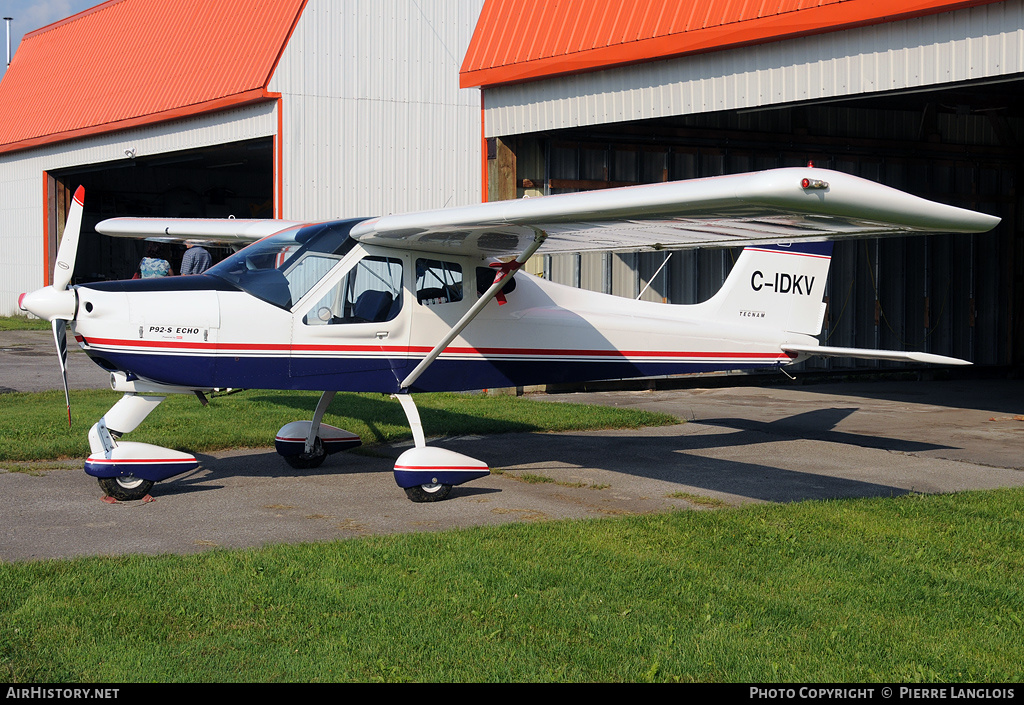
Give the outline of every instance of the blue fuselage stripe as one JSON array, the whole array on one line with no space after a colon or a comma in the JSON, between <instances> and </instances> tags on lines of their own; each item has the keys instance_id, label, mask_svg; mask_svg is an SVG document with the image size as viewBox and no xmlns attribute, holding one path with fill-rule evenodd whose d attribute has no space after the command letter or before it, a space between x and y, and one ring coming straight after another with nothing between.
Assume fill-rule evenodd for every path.
<instances>
[{"instance_id":1,"label":"blue fuselage stripe","mask_svg":"<svg viewBox=\"0 0 1024 705\"><path fill-rule=\"evenodd\" d=\"M199 388L248 388L298 390L335 390L392 393L399 391L400 382L419 360L402 358L241 357L159 354L105 350L94 353L127 372L165 384ZM417 381L411 391L456 391L542 384L572 383L602 379L618 379L712 371L771 367L779 363L770 359L702 359L696 354L693 360L560 359L498 359L472 358L436 360Z\"/></svg>"}]
</instances>

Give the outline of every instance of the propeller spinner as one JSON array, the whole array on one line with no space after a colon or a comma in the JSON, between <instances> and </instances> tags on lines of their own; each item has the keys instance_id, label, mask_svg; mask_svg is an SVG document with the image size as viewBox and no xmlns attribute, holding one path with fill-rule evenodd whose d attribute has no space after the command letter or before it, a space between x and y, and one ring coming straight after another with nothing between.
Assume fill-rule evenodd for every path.
<instances>
[{"instance_id":1,"label":"propeller spinner","mask_svg":"<svg viewBox=\"0 0 1024 705\"><path fill-rule=\"evenodd\" d=\"M77 293L72 289L68 289L74 270L78 247L84 202L84 187L79 186L74 195L57 255L52 285L19 296L19 308L50 321L60 364L67 407L69 428L71 424L70 402L67 378L67 323L74 320L77 312Z\"/></svg>"}]
</instances>

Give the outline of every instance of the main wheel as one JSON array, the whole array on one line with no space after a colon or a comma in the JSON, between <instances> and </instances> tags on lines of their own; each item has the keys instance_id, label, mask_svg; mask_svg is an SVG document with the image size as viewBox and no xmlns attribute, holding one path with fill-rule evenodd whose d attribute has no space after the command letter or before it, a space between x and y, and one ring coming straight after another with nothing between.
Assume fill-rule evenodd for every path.
<instances>
[{"instance_id":1,"label":"main wheel","mask_svg":"<svg viewBox=\"0 0 1024 705\"><path fill-rule=\"evenodd\" d=\"M446 484L425 484L404 489L410 500L417 503L441 501L446 498L452 489L452 485Z\"/></svg>"},{"instance_id":2,"label":"main wheel","mask_svg":"<svg viewBox=\"0 0 1024 705\"><path fill-rule=\"evenodd\" d=\"M141 479L132 475L109 478L98 478L99 484L107 495L121 501L130 501L144 498L149 492L153 485L153 481Z\"/></svg>"},{"instance_id":3,"label":"main wheel","mask_svg":"<svg viewBox=\"0 0 1024 705\"><path fill-rule=\"evenodd\" d=\"M323 463L327 456L321 440L318 435L314 442L313 450L309 453L302 453L298 455L287 456L283 456L285 460L292 468L299 469L312 469L318 467Z\"/></svg>"}]
</instances>

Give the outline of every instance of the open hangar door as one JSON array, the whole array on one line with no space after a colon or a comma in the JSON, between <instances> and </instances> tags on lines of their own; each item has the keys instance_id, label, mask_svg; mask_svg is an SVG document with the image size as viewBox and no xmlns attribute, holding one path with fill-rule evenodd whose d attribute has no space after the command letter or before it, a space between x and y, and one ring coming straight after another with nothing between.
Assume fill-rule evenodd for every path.
<instances>
[{"instance_id":1,"label":"open hangar door","mask_svg":"<svg viewBox=\"0 0 1024 705\"><path fill-rule=\"evenodd\" d=\"M81 238L73 283L132 278L148 245L143 241L106 237L95 232L95 225L103 219L122 216L147 217L273 218L274 214L273 191L273 141L270 137L197 149L139 156L128 153L120 160L81 166L47 173L46 186L48 272L52 272L71 197L80 184L86 192ZM167 253L175 272L179 272L184 246L168 246ZM227 255L227 250L208 247L215 262Z\"/></svg>"},{"instance_id":2,"label":"open hangar door","mask_svg":"<svg viewBox=\"0 0 1024 705\"><path fill-rule=\"evenodd\" d=\"M827 345L920 350L970 359L980 366L1024 367L1024 240L1021 230L1021 142L1024 137L1024 78L1011 81L915 93L704 114L575 128L499 138L489 144L489 188L491 200L701 177L807 164L855 174L929 199L998 215L1004 220L993 232L979 235L940 235L836 242L826 296L829 305L822 340ZM573 254L544 257L544 275L558 282L609 293L672 303L692 303L709 298L721 286L738 251L698 250L677 253ZM833 369L892 367L894 363L815 358L804 366Z\"/></svg>"}]
</instances>

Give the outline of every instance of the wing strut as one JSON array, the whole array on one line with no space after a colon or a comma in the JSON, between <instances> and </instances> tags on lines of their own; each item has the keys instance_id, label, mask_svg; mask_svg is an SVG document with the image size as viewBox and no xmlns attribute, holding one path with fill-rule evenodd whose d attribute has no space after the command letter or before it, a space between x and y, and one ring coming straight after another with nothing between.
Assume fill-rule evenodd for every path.
<instances>
[{"instance_id":1,"label":"wing strut","mask_svg":"<svg viewBox=\"0 0 1024 705\"><path fill-rule=\"evenodd\" d=\"M531 257L542 244L547 237L546 232L534 227L535 234L533 242L512 262L500 268L491 286L459 321L401 383L400 388L405 390L412 386L418 378L466 327L501 290L504 286L506 277L514 276L515 272Z\"/></svg>"}]
</instances>

